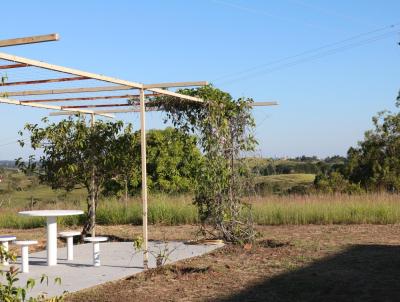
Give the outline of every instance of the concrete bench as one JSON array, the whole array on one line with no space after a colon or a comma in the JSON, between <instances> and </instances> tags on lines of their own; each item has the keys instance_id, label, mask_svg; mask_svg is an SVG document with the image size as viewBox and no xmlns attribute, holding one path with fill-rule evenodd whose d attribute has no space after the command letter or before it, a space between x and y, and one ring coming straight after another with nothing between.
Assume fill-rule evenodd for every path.
<instances>
[{"instance_id":1,"label":"concrete bench","mask_svg":"<svg viewBox=\"0 0 400 302\"><path fill-rule=\"evenodd\" d=\"M19 241L14 241L14 244L21 246L21 252L22 272L24 273L28 273L29 271L29 246L32 245L38 244L38 241L34 240L17 240Z\"/></svg>"},{"instance_id":2,"label":"concrete bench","mask_svg":"<svg viewBox=\"0 0 400 302\"><path fill-rule=\"evenodd\" d=\"M84 241L93 243L93 266L100 266L100 242L104 242L108 240L108 238L106 237L87 237L83 239L85 240Z\"/></svg>"},{"instance_id":3,"label":"concrete bench","mask_svg":"<svg viewBox=\"0 0 400 302\"><path fill-rule=\"evenodd\" d=\"M2 235L1 237L0 235L0 240L1 244L3 247L4 252L8 252L9 248L9 242L12 241L16 240L16 237L14 236L6 235ZM9 264L6 258L2 258L4 259L1 259L3 265L8 266Z\"/></svg>"},{"instance_id":4,"label":"concrete bench","mask_svg":"<svg viewBox=\"0 0 400 302\"><path fill-rule=\"evenodd\" d=\"M67 244L67 260L73 260L74 256L73 255L73 237L81 235L81 232L77 231L65 231L59 233L59 236L63 238L66 238Z\"/></svg>"}]
</instances>

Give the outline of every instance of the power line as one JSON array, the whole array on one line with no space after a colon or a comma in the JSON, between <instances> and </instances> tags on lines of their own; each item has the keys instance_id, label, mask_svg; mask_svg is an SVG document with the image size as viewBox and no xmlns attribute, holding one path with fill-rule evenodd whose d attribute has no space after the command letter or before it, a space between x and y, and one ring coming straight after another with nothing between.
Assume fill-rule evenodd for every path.
<instances>
[{"instance_id":1,"label":"power line","mask_svg":"<svg viewBox=\"0 0 400 302\"><path fill-rule=\"evenodd\" d=\"M250 72L254 70L272 65L288 60L303 56L307 54L312 53L341 44L355 40L360 38L366 36L386 30L394 28L399 26L400 22L396 23L382 27L366 32L361 33L350 37L345 39L323 45L319 47L310 49L299 53L294 55L287 56L270 62L254 66L243 70L238 72L230 73L214 79L211 81L218 81L222 79L232 77L232 76Z\"/></svg>"},{"instance_id":2,"label":"power line","mask_svg":"<svg viewBox=\"0 0 400 302\"><path fill-rule=\"evenodd\" d=\"M357 19L351 16L346 15L342 13L339 13L335 11L332 11L332 9L325 9L321 7L314 5L309 4L299 0L288 0L300 6L302 6L306 8L309 8L315 11L318 11L326 15L330 15L341 19L349 21L354 22L361 24L366 25L366 23L361 21L361 22Z\"/></svg>"},{"instance_id":3,"label":"power line","mask_svg":"<svg viewBox=\"0 0 400 302\"><path fill-rule=\"evenodd\" d=\"M327 28L323 28L314 24L297 20L290 18L285 17L277 16L268 12L264 10L254 8L227 1L221 0L211 0L216 3L217 3L237 9L255 14L262 15L279 20L284 22L301 23L307 26L315 29L315 28L319 29L332 31L333 30Z\"/></svg>"},{"instance_id":4,"label":"power line","mask_svg":"<svg viewBox=\"0 0 400 302\"><path fill-rule=\"evenodd\" d=\"M10 142L2 144L0 144L0 147L3 147L19 143L21 141L25 141L29 139L30 138L24 138L26 139L18 140L17 140Z\"/></svg>"},{"instance_id":5,"label":"power line","mask_svg":"<svg viewBox=\"0 0 400 302\"><path fill-rule=\"evenodd\" d=\"M237 73L233 73L229 76L221 77L216 80L212 81L213 82L218 81L218 79L229 78L243 74L249 74L238 78L220 83L220 84L224 84L234 82L238 80L246 79L260 74L264 74L279 70L285 68L317 59L325 56L334 54L338 52L361 46L367 44L369 44L388 37L398 33L397 31L390 31L384 33L380 35L374 36L367 39L357 41L353 43L348 44L321 52L311 51L307 51L300 54L288 57L266 64L260 65L256 67ZM312 54L315 52L315 54L310 56L286 63L282 64L277 63L287 61L291 58L301 57L308 53ZM263 69L260 71L255 71L263 67L272 66L277 65L276 67L272 67L268 69ZM326 45L317 49L321 49L328 48ZM338 44L340 43L333 43L330 45Z\"/></svg>"}]
</instances>

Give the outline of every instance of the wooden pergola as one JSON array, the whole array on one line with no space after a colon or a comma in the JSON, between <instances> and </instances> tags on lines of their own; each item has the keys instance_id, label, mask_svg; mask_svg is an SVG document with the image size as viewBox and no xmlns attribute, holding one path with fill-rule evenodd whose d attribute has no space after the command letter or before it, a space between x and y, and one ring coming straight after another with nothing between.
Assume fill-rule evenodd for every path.
<instances>
[{"instance_id":1,"label":"wooden pergola","mask_svg":"<svg viewBox=\"0 0 400 302\"><path fill-rule=\"evenodd\" d=\"M146 143L146 111L157 110L150 106L152 101L158 96L165 95L175 97L176 102L203 102L202 99L178 93L169 89L184 87L196 87L208 85L206 81L145 84L79 70L0 52L0 77L6 75L7 80L0 83L0 103L52 110L51 116L61 115L84 114L91 115L93 125L96 115L110 118L119 113L136 112L140 113L141 145L142 191L143 215L144 265L146 269L148 263L147 198ZM56 41L60 38L57 33L47 35L28 37L6 40L0 40L0 47L4 47L52 41ZM277 105L277 102L255 102L252 106L268 106ZM38 74L45 74L44 78L37 78Z\"/></svg>"}]
</instances>

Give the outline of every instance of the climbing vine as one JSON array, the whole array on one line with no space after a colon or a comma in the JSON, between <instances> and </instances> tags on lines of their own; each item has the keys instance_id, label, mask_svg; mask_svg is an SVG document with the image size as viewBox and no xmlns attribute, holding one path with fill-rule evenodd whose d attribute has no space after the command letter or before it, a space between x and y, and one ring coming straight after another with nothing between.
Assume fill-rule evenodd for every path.
<instances>
[{"instance_id":1,"label":"climbing vine","mask_svg":"<svg viewBox=\"0 0 400 302\"><path fill-rule=\"evenodd\" d=\"M256 235L253 225L250 208L243 200L251 189L250 175L243 158L244 153L254 150L257 142L253 134L255 123L250 110L253 100L249 98L233 99L231 95L210 85L205 87L194 89L181 89L179 93L202 98L205 103L197 103L184 101L171 97L162 97L157 103L160 108L167 112L166 120L170 120L176 128L189 134L195 134L198 139L198 144L204 156L205 163L198 172L195 191L194 203L198 208L199 214L202 224L202 229L205 234L211 234L215 236L222 237L228 242L241 243L253 241Z\"/></svg>"}]
</instances>

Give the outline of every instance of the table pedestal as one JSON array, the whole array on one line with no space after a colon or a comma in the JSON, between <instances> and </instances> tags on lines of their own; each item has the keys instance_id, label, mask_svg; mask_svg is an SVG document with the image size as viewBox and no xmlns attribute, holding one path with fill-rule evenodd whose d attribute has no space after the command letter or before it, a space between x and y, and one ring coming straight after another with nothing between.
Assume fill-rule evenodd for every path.
<instances>
[{"instance_id":1,"label":"table pedestal","mask_svg":"<svg viewBox=\"0 0 400 302\"><path fill-rule=\"evenodd\" d=\"M47 217L47 265L50 266L57 265L57 217L52 216L48 216L50 217Z\"/></svg>"},{"instance_id":2,"label":"table pedestal","mask_svg":"<svg viewBox=\"0 0 400 302\"><path fill-rule=\"evenodd\" d=\"M3 242L1 243L3 247L3 251L6 253L8 253L9 249L9 243L5 241L6 242ZM8 260L7 260L5 256L3 260L2 258L2 262L4 266L8 266L9 264Z\"/></svg>"}]
</instances>

